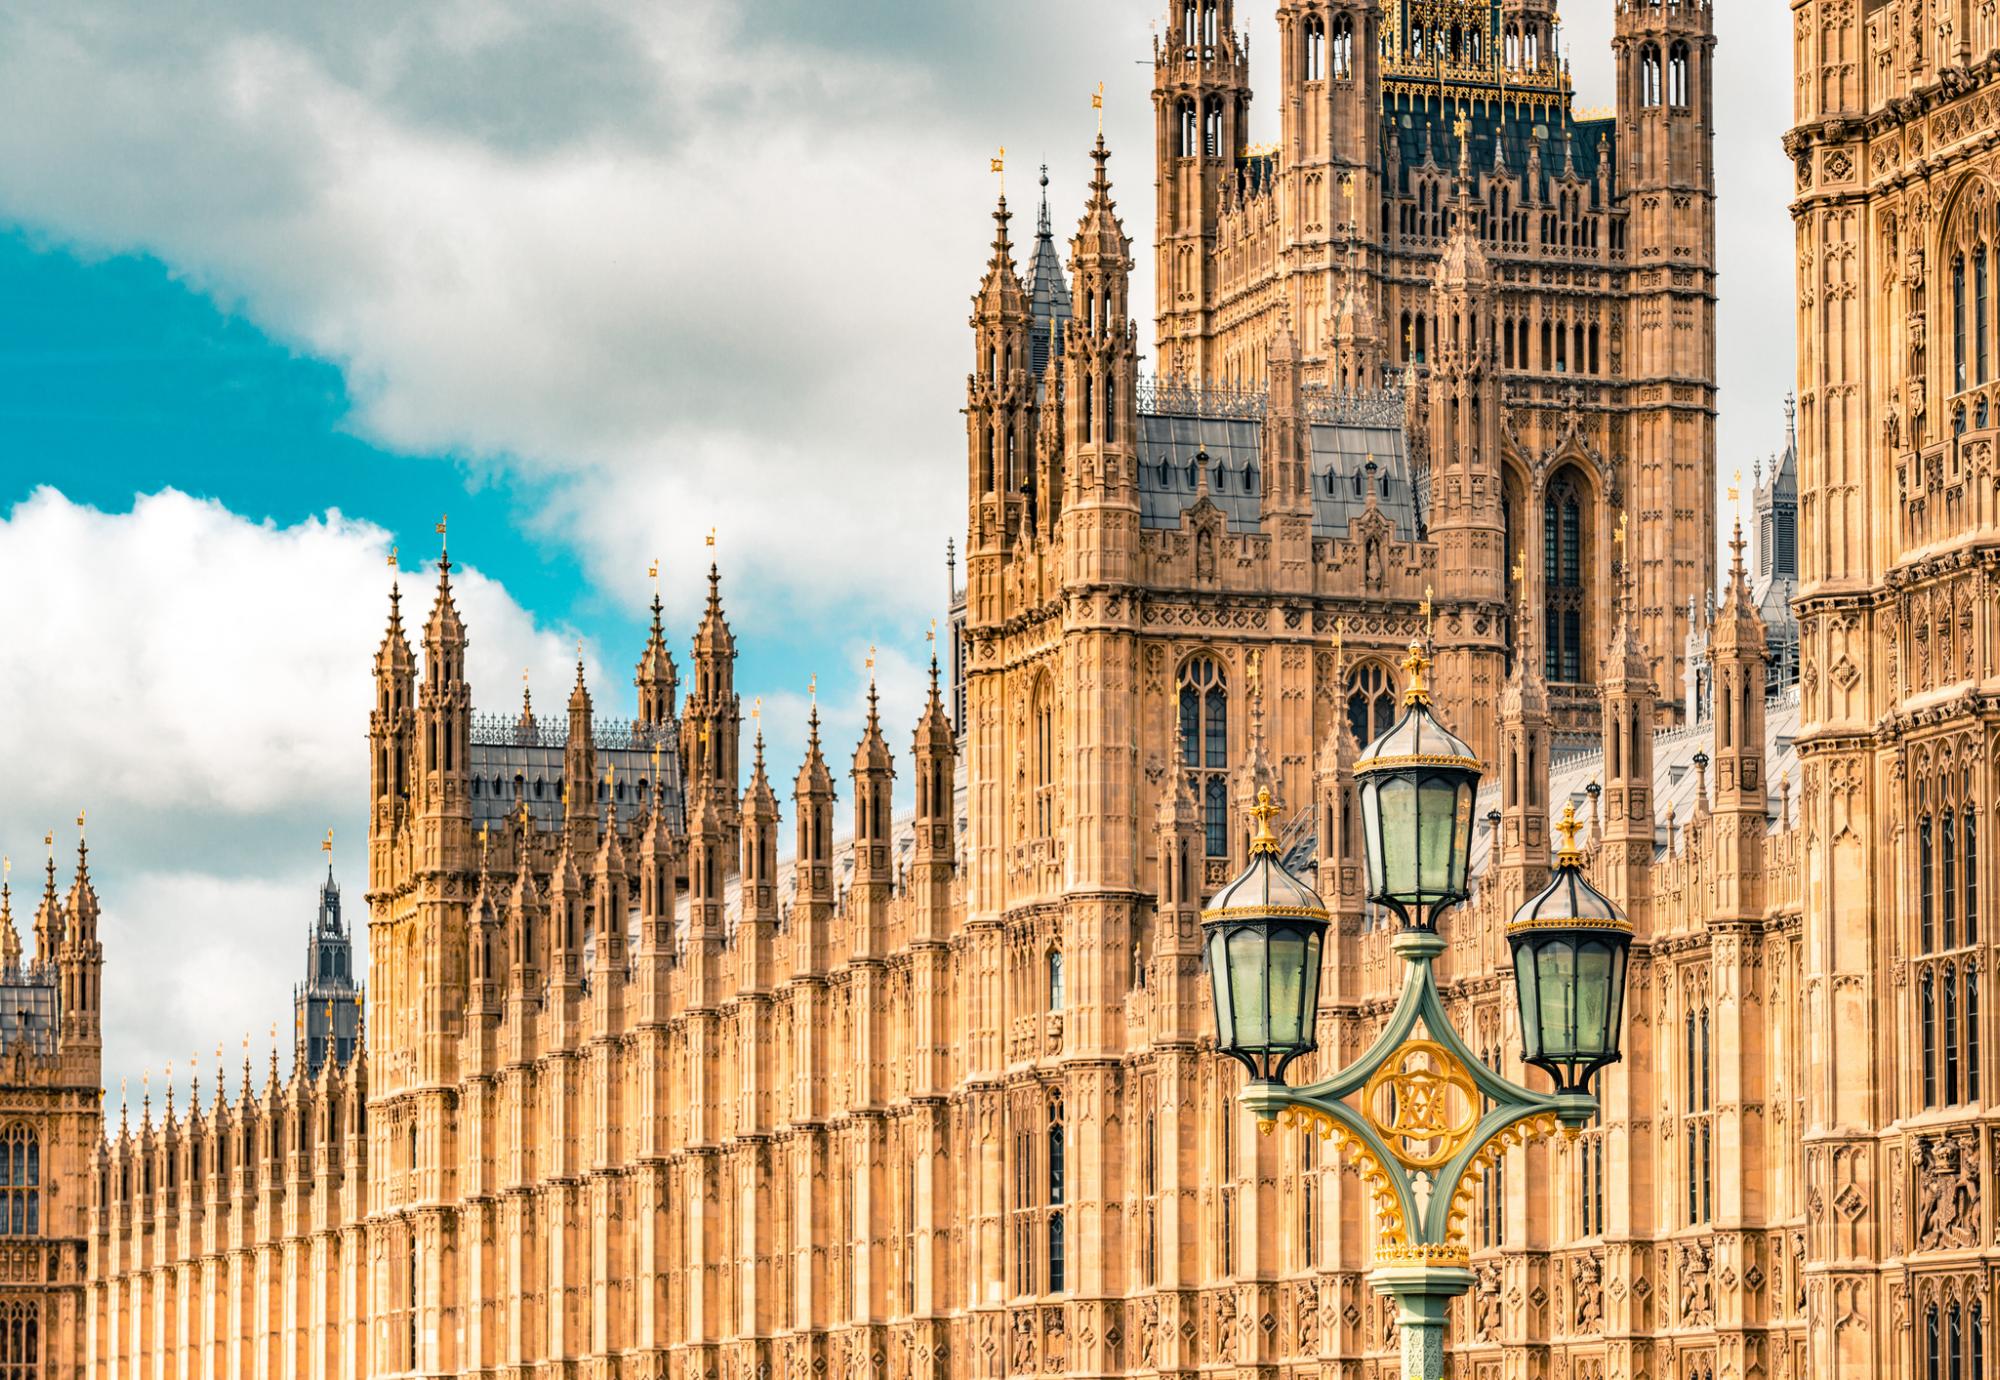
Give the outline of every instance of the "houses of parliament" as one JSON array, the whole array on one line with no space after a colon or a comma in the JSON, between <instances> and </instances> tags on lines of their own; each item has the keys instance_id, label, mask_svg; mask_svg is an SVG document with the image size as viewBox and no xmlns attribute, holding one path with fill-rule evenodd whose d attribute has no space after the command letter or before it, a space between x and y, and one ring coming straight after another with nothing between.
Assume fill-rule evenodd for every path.
<instances>
[{"instance_id":1,"label":"houses of parliament","mask_svg":"<svg viewBox=\"0 0 2000 1380\"><path fill-rule=\"evenodd\" d=\"M1717 561L1713 0L1615 0L1615 109L1576 111L1551 0L1276 0L1276 145L1252 146L1248 45L1232 0L1177 0L1154 46L1155 373L1142 374L1129 239L1101 135L1074 236L1021 235L1003 198L969 317L963 585L916 724L868 723L850 758L814 724L789 790L762 735L746 735L719 569L682 674L656 601L630 713L604 714L580 670L561 714L476 709L447 557L420 612L391 591L368 716L367 1000L361 999L333 877L320 892L292 1067L231 1070L194 1093L100 1111L103 948L87 856L65 890L49 862L29 952L0 910L0 1380L351 1380L387 1376L578 1380L999 1380L1018 1376L1367 1380L1399 1373L1392 1308L1371 1286L1374 1228L1366 1190L1316 1139L1258 1132L1214 1043L1198 934L1203 900L1246 861L1246 806L1266 787L1283 805L1285 857L1333 911L1310 1080L1357 1056L1391 1009L1398 966L1362 885L1352 766L1404 689L1397 649L1430 641L1439 711L1487 763L1471 901L1444 918L1443 991L1472 1047L1521 1080L1503 923L1549 874L1551 811L1573 802L1588 821L1588 873L1635 922L1624 1061L1604 1074L1602 1115L1575 1139L1514 1147L1478 1176L1458 1252L1477 1281L1452 1316L1452 1374L1472 1380L1975 1380L2000 1371L2000 1099L1994 1095L1993 743L2000 738L2000 301L2000 19L1972 0L1791 0L1798 383L1780 458L1757 474L1754 532Z\"/></svg>"}]
</instances>

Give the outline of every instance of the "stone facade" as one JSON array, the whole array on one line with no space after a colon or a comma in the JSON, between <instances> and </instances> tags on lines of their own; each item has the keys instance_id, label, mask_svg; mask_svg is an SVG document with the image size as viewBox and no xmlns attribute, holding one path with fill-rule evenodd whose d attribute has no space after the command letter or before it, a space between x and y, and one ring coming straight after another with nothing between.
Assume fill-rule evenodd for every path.
<instances>
[{"instance_id":1,"label":"stone facade","mask_svg":"<svg viewBox=\"0 0 2000 1380\"><path fill-rule=\"evenodd\" d=\"M1438 707L1489 762L1473 901L1444 920L1443 991L1472 1046L1521 1079L1502 925L1547 875L1551 808L1586 801L1590 874L1635 920L1625 1061L1604 1076L1602 1119L1573 1140L1512 1146L1469 1179L1461 1250L1478 1283L1453 1312L1454 1373L1489 1380L1983 1375L1997 1280L1988 964L1995 658L1992 342L1993 158L2000 37L1974 5L1797 0L1800 686L1776 697L1741 539L1706 641L1712 714L1678 725L1680 609L1708 588L1713 526L1709 4L1619 0L1620 109L1608 123L1573 118L1550 40L1552 0L1283 0L1284 144L1245 149L1246 66L1227 0L1193 0L1160 40L1160 352L1185 380L1141 381L1124 235L1102 145L1069 261L1064 320L1017 275L1005 203L971 318L961 704L934 689L903 759L915 811L891 814L898 763L873 712L849 770L846 840L814 719L784 863L761 737L741 790L734 644L714 570L684 698L656 615L633 724L604 729L579 671L562 734L523 718L506 745L477 730L446 561L417 659L393 602L371 713L370 998L360 1054L117 1129L91 1176L84 1372L94 1377L622 1376L635 1380L935 1380L1006 1376L1361 1377L1394 1371L1393 1313L1368 1285L1374 1228L1363 1185L1297 1131L1260 1137L1213 1045L1197 936L1202 897L1245 860L1244 806L1267 786L1286 806L1285 846L1335 911L1312 1076L1359 1054L1391 1007L1397 967L1361 889L1351 764L1399 689L1395 649L1424 637L1439 649Z\"/></svg>"}]
</instances>

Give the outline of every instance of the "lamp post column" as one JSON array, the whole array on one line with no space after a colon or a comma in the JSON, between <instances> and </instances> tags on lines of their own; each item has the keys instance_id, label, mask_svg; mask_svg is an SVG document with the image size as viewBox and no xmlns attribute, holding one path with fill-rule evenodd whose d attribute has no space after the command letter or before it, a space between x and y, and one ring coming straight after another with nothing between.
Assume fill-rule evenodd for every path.
<instances>
[{"instance_id":1,"label":"lamp post column","mask_svg":"<svg viewBox=\"0 0 2000 1380\"><path fill-rule=\"evenodd\" d=\"M1391 1297L1397 1305L1401 1345L1401 1380L1443 1380L1446 1372L1445 1350L1449 1310L1452 1300L1468 1291L1474 1281L1469 1269L1431 1266L1376 1270L1371 1278L1377 1289Z\"/></svg>"}]
</instances>

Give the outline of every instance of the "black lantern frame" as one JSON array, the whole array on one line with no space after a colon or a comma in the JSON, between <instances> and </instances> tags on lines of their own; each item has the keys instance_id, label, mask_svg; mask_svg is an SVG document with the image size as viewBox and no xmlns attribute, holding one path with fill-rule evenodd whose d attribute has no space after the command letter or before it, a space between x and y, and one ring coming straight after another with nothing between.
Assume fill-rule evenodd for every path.
<instances>
[{"instance_id":1,"label":"black lantern frame","mask_svg":"<svg viewBox=\"0 0 2000 1380\"><path fill-rule=\"evenodd\" d=\"M1429 662L1414 642L1403 665L1410 675L1403 717L1362 752L1354 768L1364 829L1364 853L1370 901L1395 911L1406 929L1434 931L1439 913L1469 896L1469 871L1476 796L1483 769L1468 747L1435 720L1422 676Z\"/></svg>"},{"instance_id":2,"label":"black lantern frame","mask_svg":"<svg viewBox=\"0 0 2000 1380\"><path fill-rule=\"evenodd\" d=\"M1271 821L1279 812L1268 789L1262 789L1252 813L1258 824L1245 871L1215 896L1202 916L1204 962L1210 979L1219 1051L1243 1064L1256 1084L1281 1084L1290 1063L1315 1049L1322 949L1330 917L1317 893L1283 866Z\"/></svg>"},{"instance_id":3,"label":"black lantern frame","mask_svg":"<svg viewBox=\"0 0 2000 1380\"><path fill-rule=\"evenodd\" d=\"M1566 836L1553 879L1544 890L1521 907L1507 927L1521 1021L1524 1062L1546 1071L1560 1093L1583 1092L1597 1070L1622 1060L1622 1028L1632 931L1629 920L1581 874L1581 857L1573 845L1578 825L1572 804L1557 827Z\"/></svg>"}]
</instances>

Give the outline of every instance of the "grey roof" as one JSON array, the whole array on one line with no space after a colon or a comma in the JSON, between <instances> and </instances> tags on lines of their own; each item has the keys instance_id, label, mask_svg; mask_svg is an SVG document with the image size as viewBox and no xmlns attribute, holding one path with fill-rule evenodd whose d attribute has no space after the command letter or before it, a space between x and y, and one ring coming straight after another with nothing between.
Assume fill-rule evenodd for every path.
<instances>
[{"instance_id":1,"label":"grey roof","mask_svg":"<svg viewBox=\"0 0 2000 1380\"><path fill-rule=\"evenodd\" d=\"M564 785L564 747L537 743L492 743L475 738L471 746L471 801L474 825L501 825L519 810L523 801L540 830L560 829L565 816ZM592 810L601 810L608 791L603 776L608 767L616 766L615 815L622 825L637 817L654 785L653 747L649 741L627 746L606 746L600 741L595 748L597 777ZM668 737L662 737L657 769L664 780L668 818L679 833L683 816L678 746Z\"/></svg>"},{"instance_id":2,"label":"grey roof","mask_svg":"<svg viewBox=\"0 0 2000 1380\"><path fill-rule=\"evenodd\" d=\"M46 1057L55 1054L58 1018L57 974L52 967L35 965L22 972L10 972L0 983L0 1053L22 1048L37 1056Z\"/></svg>"},{"instance_id":3,"label":"grey roof","mask_svg":"<svg viewBox=\"0 0 2000 1380\"><path fill-rule=\"evenodd\" d=\"M1055 350L1073 313L1073 301L1067 276L1054 245L1047 196L1048 177L1045 164L1041 174L1041 200L1035 246L1029 262L1024 285L1031 312L1030 348L1033 377L1038 380L1042 378L1051 355Z\"/></svg>"},{"instance_id":4,"label":"grey roof","mask_svg":"<svg viewBox=\"0 0 2000 1380\"><path fill-rule=\"evenodd\" d=\"M1180 526L1182 513L1196 502L1199 484L1195 456L1205 448L1209 456L1209 499L1227 515L1232 533L1257 532L1265 471L1261 455L1261 418L1249 417L1222 418L1155 412L1140 414L1139 483L1142 528L1169 529ZM1346 537L1349 523L1367 509L1367 461L1376 461L1375 488L1380 511L1393 524L1397 540L1413 540L1419 531L1417 502L1404 434L1399 425L1315 421L1308 426L1316 538Z\"/></svg>"}]
</instances>

